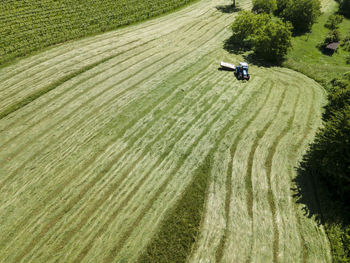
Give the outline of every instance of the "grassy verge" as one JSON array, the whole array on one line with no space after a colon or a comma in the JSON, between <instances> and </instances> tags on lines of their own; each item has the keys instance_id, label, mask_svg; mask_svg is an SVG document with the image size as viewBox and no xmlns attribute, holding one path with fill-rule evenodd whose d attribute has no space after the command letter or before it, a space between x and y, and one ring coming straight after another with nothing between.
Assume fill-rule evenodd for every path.
<instances>
[{"instance_id":1,"label":"grassy verge","mask_svg":"<svg viewBox=\"0 0 350 263\"><path fill-rule=\"evenodd\" d=\"M294 37L292 41L293 49L289 52L283 65L283 66L302 73L315 80L321 84L324 85L334 78L338 77L344 73L350 70L350 65L347 65L345 59L348 53L341 48L332 56L325 55L316 47L318 43L323 41L329 30L324 26L329 16L338 10L338 4L332 0L327 9L319 18L317 23L315 23L310 34ZM350 19L345 19L340 26L339 30L342 36L345 36L350 29Z\"/></svg>"}]
</instances>

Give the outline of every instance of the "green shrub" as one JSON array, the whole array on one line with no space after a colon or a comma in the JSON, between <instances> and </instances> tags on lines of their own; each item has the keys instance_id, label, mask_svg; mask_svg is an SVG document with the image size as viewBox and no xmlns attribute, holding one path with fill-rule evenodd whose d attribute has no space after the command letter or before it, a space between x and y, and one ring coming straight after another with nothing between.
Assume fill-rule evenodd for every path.
<instances>
[{"instance_id":1,"label":"green shrub","mask_svg":"<svg viewBox=\"0 0 350 263\"><path fill-rule=\"evenodd\" d=\"M293 0L277 0L277 9L275 11L275 15L280 16L280 15L289 4L290 6L290 2Z\"/></svg>"},{"instance_id":2,"label":"green shrub","mask_svg":"<svg viewBox=\"0 0 350 263\"><path fill-rule=\"evenodd\" d=\"M310 158L316 165L331 192L344 200L350 200L350 114L350 71L341 78L331 81L333 87L330 92L328 97L329 103L325 108L326 110L323 117L324 123L324 128L317 134L315 142L311 145Z\"/></svg>"},{"instance_id":3,"label":"green shrub","mask_svg":"<svg viewBox=\"0 0 350 263\"><path fill-rule=\"evenodd\" d=\"M325 27L330 29L333 30L337 29L339 28L339 24L343 21L344 17L341 15L334 14L330 16L329 17L325 25Z\"/></svg>"},{"instance_id":4,"label":"green shrub","mask_svg":"<svg viewBox=\"0 0 350 263\"><path fill-rule=\"evenodd\" d=\"M343 46L343 49L350 52L350 32L342 39L341 44L342 48Z\"/></svg>"},{"instance_id":5,"label":"green shrub","mask_svg":"<svg viewBox=\"0 0 350 263\"><path fill-rule=\"evenodd\" d=\"M329 31L324 40L324 41L318 44L318 48L322 50L323 49L329 44L335 42L339 42L341 38L340 32L336 29L334 30Z\"/></svg>"},{"instance_id":6,"label":"green shrub","mask_svg":"<svg viewBox=\"0 0 350 263\"><path fill-rule=\"evenodd\" d=\"M253 0L253 6L252 11L256 13L265 13L270 14L274 12L277 8L277 5L276 0Z\"/></svg>"}]
</instances>

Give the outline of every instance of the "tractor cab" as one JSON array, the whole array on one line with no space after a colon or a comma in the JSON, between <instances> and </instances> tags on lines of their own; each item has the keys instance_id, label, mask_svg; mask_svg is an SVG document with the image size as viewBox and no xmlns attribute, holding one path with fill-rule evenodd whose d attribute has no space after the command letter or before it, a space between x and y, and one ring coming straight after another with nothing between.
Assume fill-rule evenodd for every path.
<instances>
[{"instance_id":1,"label":"tractor cab","mask_svg":"<svg viewBox=\"0 0 350 263\"><path fill-rule=\"evenodd\" d=\"M248 63L244 62L240 62L238 66L236 68L236 72L235 70L236 77L240 80L249 80L250 78L250 76L248 72Z\"/></svg>"}]
</instances>

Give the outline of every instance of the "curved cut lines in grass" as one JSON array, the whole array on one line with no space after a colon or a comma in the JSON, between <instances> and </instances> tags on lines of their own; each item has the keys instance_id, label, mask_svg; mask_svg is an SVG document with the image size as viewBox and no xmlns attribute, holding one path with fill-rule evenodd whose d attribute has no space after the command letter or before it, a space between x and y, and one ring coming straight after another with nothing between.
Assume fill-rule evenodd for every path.
<instances>
[{"instance_id":1,"label":"curved cut lines in grass","mask_svg":"<svg viewBox=\"0 0 350 263\"><path fill-rule=\"evenodd\" d=\"M54 74L51 71L50 75L45 77L45 82L49 83L46 87L40 88L40 85L34 85L37 83L30 83L30 86L35 88L31 95L27 93L32 91L26 87L24 95L21 90L17 91L17 95L9 94L8 99L9 97L10 102L6 102L5 98L3 98L3 105L6 107L7 103L8 105L0 114L0 118L2 118L14 111L24 106L40 96L46 93L55 88L61 83L71 76L73 77L78 74L90 68L95 65L99 64L107 60L111 59L115 57L120 57L120 55L129 51L133 52L134 48L130 48L116 54L110 55L96 62L92 62L92 64L88 64L78 70L72 69L73 70L68 76L64 75L66 70L66 68L63 72L63 77L59 80L60 74ZM158 51L159 53L165 47L157 46L157 50L154 50L154 52ZM53 77L58 80L54 82L49 82L47 79ZM15 101L15 104L9 104L17 97L22 99L18 101ZM145 45L150 42L154 42L154 40L151 40L142 44ZM99 54L92 56L100 59ZM56 72L60 69L52 69ZM78 67L75 63L73 67ZM90 57L88 62L92 61ZM65 69L67 65L63 65ZM194 39L191 43L192 43L196 40ZM40 82L40 78L38 81ZM21 98L26 97L23 99Z\"/></svg>"},{"instance_id":2,"label":"curved cut lines in grass","mask_svg":"<svg viewBox=\"0 0 350 263\"><path fill-rule=\"evenodd\" d=\"M171 61L166 65L171 66L173 66L171 65L180 59L178 58L175 59L177 60L173 60ZM153 70L153 72L149 74L149 77L150 75L151 77L154 72ZM109 89L112 89L113 87L114 86L110 86ZM185 56L186 55L182 55L180 58ZM127 80L129 80L129 77L127 77ZM140 83L135 83L138 84ZM102 93L101 91L100 94ZM188 52L187 54L189 54ZM113 90L112 91L113 93Z\"/></svg>"},{"instance_id":3,"label":"curved cut lines in grass","mask_svg":"<svg viewBox=\"0 0 350 263\"><path fill-rule=\"evenodd\" d=\"M151 170L153 170L152 168Z\"/></svg>"},{"instance_id":4,"label":"curved cut lines in grass","mask_svg":"<svg viewBox=\"0 0 350 263\"><path fill-rule=\"evenodd\" d=\"M193 25L188 19L180 19L177 16L177 19L168 21L160 25L152 25L150 31L157 36L156 39L154 35L150 36L147 32L142 31L138 34L131 35L126 33L122 34L121 35L125 37L120 41L120 34L106 34L108 36L101 41L97 41L98 37L89 41L87 46L85 43L87 40L78 41L68 45L68 53L67 50L67 45L53 50L55 53L57 49L60 53L48 60L34 66L30 65L23 65L24 68L15 79L13 78L2 80L3 85L0 89L4 90L11 86L11 90L15 88L18 81L19 80L27 85L32 81L30 77L35 76L34 80L36 81L51 78L57 79L57 74L51 74L59 72L58 73L70 71L78 66L78 62L87 63L93 63L98 60L107 56L113 55L117 52L124 52L129 49L148 42L153 41L160 37L164 37L174 32L187 28L191 28ZM194 25L202 21L196 18ZM212 16L214 12L211 12L208 18ZM210 6L205 8L209 10ZM28 63L32 63L30 59ZM54 52L49 52L49 55ZM10 82L11 80L17 82Z\"/></svg>"},{"instance_id":5,"label":"curved cut lines in grass","mask_svg":"<svg viewBox=\"0 0 350 263\"><path fill-rule=\"evenodd\" d=\"M104 194L100 200L98 200L97 204L93 206L93 210L90 214L99 207L100 207L103 202L107 199L107 197L117 190L120 185L125 179L136 165L141 162L143 158L148 153L142 153L139 158L134 161L130 161L131 163L129 167L122 173L120 180L115 183L111 186L109 186L109 190ZM110 218L115 218L118 214L119 210L128 203L128 199L130 199L135 193L140 186L136 186L130 193L124 192L126 196L125 200L119 205L114 216ZM67 243L68 239L72 238L73 233L76 233L78 229L82 227L86 222L89 218L89 216L85 216L78 224L78 226L75 231L69 231L70 234L63 238L62 245ZM164 130L147 145L143 148L147 149L151 148L166 132L173 127L167 127L162 129ZM189 107L187 105L185 112L188 111ZM144 180L143 178L138 184L142 183ZM79 258L84 257L82 253ZM91 246L93 244L91 243L87 247ZM88 250L86 247L83 251ZM212 104L215 100L209 103ZM125 187L127 190L130 187ZM107 196L104 199L103 196ZM101 228L105 230L105 227ZM123 194L120 198L124 199L122 198ZM176 138L179 139L181 138Z\"/></svg>"},{"instance_id":6,"label":"curved cut lines in grass","mask_svg":"<svg viewBox=\"0 0 350 263\"><path fill-rule=\"evenodd\" d=\"M293 174L286 174L283 163L294 164L296 157L290 162L286 156L292 151L285 142L292 138L300 138L293 131L300 129L309 131L298 144L301 152L305 149L305 140L312 137L319 122L314 122L308 130L303 109L312 96L312 92L302 92L293 123L289 125L298 87L315 89L315 104L309 118L320 117L319 101L323 97L317 85L301 75L289 70L251 66L252 78L249 82L238 82L230 72L216 70L221 60L237 64L241 59L222 50L221 43L231 35L227 27L231 23L233 15L219 12L217 6L231 4L225 0L203 0L174 14L128 28L56 47L0 70L0 83L6 84L6 94L13 94L13 100L0 105L3 110L11 103L15 104L42 89L47 90L0 120L0 215L0 258L7 262L135 262L159 232L164 221L178 203L195 180L194 172L210 158L210 169L206 172L208 186L200 189L200 204L206 203L197 214L192 240L184 242L187 248L181 257L191 262L208 261L245 262L253 239L252 262L273 259L273 221L278 225L280 257L305 253L307 261L314 259L314 252L319 246L326 250L324 233L310 220L303 217L287 191L279 190L278 185L288 188ZM282 228L289 218L300 219L299 228ZM248 197L254 195L253 212L255 224L252 232ZM246 188L245 178L250 168L252 177L252 189ZM272 161L270 173L265 174L268 155ZM266 189L271 189L274 198L271 206ZM256 219L266 223L267 227L257 228ZM284 89L287 95L278 113ZM250 6L250 1L240 1L241 7ZM311 251L302 252L302 243L309 247ZM256 133L262 130L266 134L260 138ZM311 228L316 235L308 235ZM287 201L289 209L282 207ZM276 206L275 215L270 211ZM276 184L277 176L282 181Z\"/></svg>"},{"instance_id":7,"label":"curved cut lines in grass","mask_svg":"<svg viewBox=\"0 0 350 263\"><path fill-rule=\"evenodd\" d=\"M146 127L140 130L133 136L131 138L137 138L144 132L147 130L143 130L147 128L147 125ZM76 173L77 174L82 173L84 170L79 169ZM96 162L101 161L107 157L102 157L97 160L98 161ZM91 159L86 163L90 164L92 161ZM168 96L172 93L167 93L164 95ZM54 195L50 194L49 198L50 198L56 195ZM203 66L202 68L199 68L199 73L202 69L203 71ZM153 107L155 106L153 106L152 110L156 110L158 109ZM207 67L206 63L205 65L204 63L204 69ZM178 90L178 91L176 92L181 94L182 92ZM127 129L124 129L124 132L127 132ZM69 177L72 178L68 180L71 180L75 177ZM158 99L158 102L162 100L161 97L159 101ZM176 83L173 83L172 85L176 85ZM173 86L171 86L167 88L171 88ZM90 187L85 188L88 190L89 188ZM193 71L190 73L193 74ZM128 125L131 127L133 126ZM191 66L190 69L192 69ZM177 83L177 84L181 84L179 83ZM175 102L177 101L175 100L174 100ZM156 104L160 105L157 103L156 103ZM58 194L58 192L55 193ZM139 119L134 119L137 120ZM130 136L128 137L130 138ZM82 157L84 157L83 155ZM48 183L50 183L49 181ZM198 69L197 70L198 72ZM175 89L174 90L175 92ZM108 147L108 144L107 145ZM97 156L96 157L97 159ZM105 171L105 168L104 169ZM98 177L97 178L98 180Z\"/></svg>"},{"instance_id":8,"label":"curved cut lines in grass","mask_svg":"<svg viewBox=\"0 0 350 263\"><path fill-rule=\"evenodd\" d=\"M227 102L225 99L225 105L220 108L216 110L212 117L215 117L207 123L205 120L206 126L195 140L191 139L193 143L180 157L181 157L175 165L170 174L162 183L159 188L141 212L134 222L126 232L122 236L120 241L112 248L108 257L106 257L105 262L106 262L114 258L123 247L125 242L130 236L143 218L143 214L144 215L152 208L153 204L159 197L166 188L170 186L167 185L173 180L174 175L178 173L191 154L192 154L194 149L199 143L204 136L206 136L210 129L216 121L220 118L222 114L226 113L229 108L237 99L240 95L232 98L232 100ZM249 103L249 99L248 101L245 103Z\"/></svg>"},{"instance_id":9,"label":"curved cut lines in grass","mask_svg":"<svg viewBox=\"0 0 350 263\"><path fill-rule=\"evenodd\" d=\"M228 231L229 230L231 221L230 216L231 212L230 211L230 205L232 194L232 177L233 161L238 144L246 130L249 126L257 117L259 113L265 106L271 95L272 84L266 96L263 103L257 110L254 115L250 118L241 130L237 133L236 138L230 148L230 160L227 169L226 184L225 182L226 187L225 206L226 222L226 226L218 247L216 253L216 262L221 262L225 245L227 241Z\"/></svg>"},{"instance_id":10,"label":"curved cut lines in grass","mask_svg":"<svg viewBox=\"0 0 350 263\"><path fill-rule=\"evenodd\" d=\"M249 140L253 145L256 126L262 120L268 120L271 116L267 106L263 107L266 117L260 114L251 124L246 130L245 134L239 143L232 166L233 171L232 182L232 196L230 202L232 214L229 218L229 223L224 224L230 230L221 230L217 225L211 222L221 222L223 218L221 213L225 215L225 204L220 203L225 199L225 194L222 194L227 186L223 187L226 182L220 175L230 166L225 164L224 169L217 169L215 178L216 178L211 189L211 199L208 204L208 218L204 221L203 232L198 250L192 257L192 261L196 262L210 258L210 261L220 261L220 257L222 262L244 262L248 256L247 251L249 251L247 233L252 226L244 222L249 216L247 212L243 211L248 208L241 208L246 201L242 200L241 195L246 195L242 189L242 179L239 175L248 169L242 165L251 151L249 144ZM254 175L254 170L259 171L258 175L253 177L255 182L253 185L260 185L252 192L260 192L257 199L261 198L267 201L265 207L260 205L259 214L265 210L268 206L267 190L259 190L263 181L265 181L264 185L268 185L266 177L266 174L260 172L265 170L265 165L264 161L271 153L271 146L273 142L286 140L291 135L295 136L294 130L297 130L300 136L299 128L307 124L302 119L308 116L301 114L306 104L308 110L313 88L317 90L319 94L321 93L319 87L299 74L295 73L289 74L292 71L281 74L277 74L272 78L276 84L283 85L288 87L285 101L275 120L265 132L265 136L261 138L255 152L255 156L267 156L261 160L255 157L254 165L251 167ZM269 225L271 230L265 230L272 238L261 239L261 237L256 239L256 243L253 248L253 255L252 262L258 261L262 259L269 261L266 256L260 257L263 253L262 252L266 247L266 243L270 243L268 254L272 262L273 259L273 217L270 210L266 209L266 212L271 214L266 218L270 221ZM302 251L298 237L298 233L292 233L296 235L292 240L287 233L293 234L288 230L294 227L282 226L286 224L279 219L277 220L279 229L283 228L283 236L278 240L284 249L279 251L285 255L293 253L294 248L298 248L300 254ZM292 209L283 209L283 215L279 203L293 202L292 197L279 197L276 202L276 208L281 214L276 213L279 218L284 217L290 225L295 223L289 219L293 216ZM217 162L232 162L230 158L231 154L227 149L227 145L234 145L233 137L231 141L227 138L220 151L220 157ZM284 161L279 161L273 167L279 168L284 181L282 181L290 190L291 184L290 180L285 178L291 176L283 165L277 165ZM221 251L212 247L220 248L220 240L216 237L221 236L226 232L227 247ZM275 158L284 158L284 156L295 149L290 147L281 152L274 154ZM302 94L308 96L298 100L298 86L305 86ZM268 104L276 104L280 98L274 91L274 95ZM271 179L273 193L279 183L277 179ZM263 217L257 216L259 224L255 228L261 228L261 224ZM284 187L285 191L278 190L280 196L287 191ZM288 84L298 80L300 84ZM325 240L325 236L319 236L320 240ZM233 134L240 135L240 129ZM293 125L289 125L291 120L293 116ZM289 163L287 158L284 163ZM280 143L275 147L279 148ZM209 246L211 249L207 252ZM243 128L247 127L242 124ZM317 124L312 127L316 128ZM210 209L212 206L212 213Z\"/></svg>"},{"instance_id":11,"label":"curved cut lines in grass","mask_svg":"<svg viewBox=\"0 0 350 263\"><path fill-rule=\"evenodd\" d=\"M220 130L219 135L215 138L215 142L199 167L190 183L185 190L183 195L176 203L175 207L163 222L155 238L146 249L145 253L137 260L140 262L165 262L169 261L180 262L185 262L194 243L199 230L202 211L206 197L208 183L210 176L211 165L213 162L213 155L216 150L219 143L222 139L227 131L250 104L255 97L253 95L240 109L240 111ZM177 254L173 254L173 251L177 251Z\"/></svg>"}]
</instances>

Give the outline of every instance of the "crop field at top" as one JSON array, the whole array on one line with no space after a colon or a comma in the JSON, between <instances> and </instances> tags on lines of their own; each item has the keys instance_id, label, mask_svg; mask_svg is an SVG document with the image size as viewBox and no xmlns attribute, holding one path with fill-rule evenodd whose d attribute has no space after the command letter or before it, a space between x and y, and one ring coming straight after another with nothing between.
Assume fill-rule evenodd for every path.
<instances>
[{"instance_id":1,"label":"crop field at top","mask_svg":"<svg viewBox=\"0 0 350 263\"><path fill-rule=\"evenodd\" d=\"M37 0L33 1L19 0L1 0L0 5L0 65L18 56L25 56L32 52L54 44L81 37L102 32L140 21L168 12L184 5L188 4L191 0L98 0L87 0L83 1L71 0Z\"/></svg>"},{"instance_id":2,"label":"crop field at top","mask_svg":"<svg viewBox=\"0 0 350 263\"><path fill-rule=\"evenodd\" d=\"M321 122L322 106L325 102L325 92L316 82L299 73L284 68L250 66L251 80L247 82L237 81L232 72L217 70L221 60L235 64L243 59L223 50L223 41L231 36L229 27L236 13L228 12L229 0L202 0L177 12L133 26L57 46L0 69L0 262L258 262L331 262L330 246L325 231L293 197L296 167ZM251 8L250 1L239 0L239 7L243 9Z\"/></svg>"}]
</instances>

